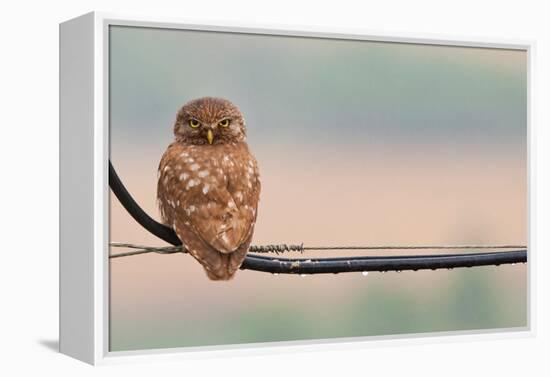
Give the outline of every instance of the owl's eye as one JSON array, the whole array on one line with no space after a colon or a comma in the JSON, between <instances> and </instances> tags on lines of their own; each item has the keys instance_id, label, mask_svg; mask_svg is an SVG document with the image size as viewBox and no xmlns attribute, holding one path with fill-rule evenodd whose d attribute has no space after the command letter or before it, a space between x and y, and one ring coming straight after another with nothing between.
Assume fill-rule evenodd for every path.
<instances>
[{"instance_id":1,"label":"owl's eye","mask_svg":"<svg viewBox=\"0 0 550 377\"><path fill-rule=\"evenodd\" d=\"M224 127L228 127L230 123L230 120L229 119L225 119L221 121L218 124L219 126Z\"/></svg>"},{"instance_id":2,"label":"owl's eye","mask_svg":"<svg viewBox=\"0 0 550 377\"><path fill-rule=\"evenodd\" d=\"M198 120L194 119L190 119L189 122L189 126L192 128L198 128L200 126L200 122Z\"/></svg>"}]
</instances>

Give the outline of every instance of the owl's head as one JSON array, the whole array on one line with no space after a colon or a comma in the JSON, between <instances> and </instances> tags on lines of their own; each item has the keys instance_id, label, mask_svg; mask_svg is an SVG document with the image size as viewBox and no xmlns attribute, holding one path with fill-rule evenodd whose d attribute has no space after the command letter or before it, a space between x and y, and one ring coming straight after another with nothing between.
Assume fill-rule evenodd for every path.
<instances>
[{"instance_id":1,"label":"owl's head","mask_svg":"<svg viewBox=\"0 0 550 377\"><path fill-rule=\"evenodd\" d=\"M243 142L246 138L246 133L245 122L241 112L236 106L229 101L224 99L211 97L204 97L187 102L178 112L174 128L174 134L177 142L194 145L211 145Z\"/></svg>"}]
</instances>

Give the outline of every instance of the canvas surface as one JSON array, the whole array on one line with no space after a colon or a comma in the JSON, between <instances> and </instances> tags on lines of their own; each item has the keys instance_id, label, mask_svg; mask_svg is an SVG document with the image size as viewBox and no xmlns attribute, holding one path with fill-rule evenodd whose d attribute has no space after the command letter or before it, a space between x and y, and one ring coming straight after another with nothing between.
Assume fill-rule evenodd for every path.
<instances>
[{"instance_id":1,"label":"canvas surface","mask_svg":"<svg viewBox=\"0 0 550 377\"><path fill-rule=\"evenodd\" d=\"M439 244L527 243L526 160L527 54L523 51L222 33L127 27L110 27L110 157L130 192L147 212L159 220L156 202L157 168L162 154L173 138L172 129L177 110L188 100L205 96L225 97L240 107L248 124L248 143L259 164L262 190L253 244L302 243L309 245ZM240 270L230 282L211 282L191 256L146 254L110 261L110 347L111 351L461 330L507 328L527 325L527 270L525 264L417 272L323 275L299 277ZM111 241L164 245L138 225L111 194L110 223ZM326 256L326 251L307 255Z\"/></svg>"}]
</instances>

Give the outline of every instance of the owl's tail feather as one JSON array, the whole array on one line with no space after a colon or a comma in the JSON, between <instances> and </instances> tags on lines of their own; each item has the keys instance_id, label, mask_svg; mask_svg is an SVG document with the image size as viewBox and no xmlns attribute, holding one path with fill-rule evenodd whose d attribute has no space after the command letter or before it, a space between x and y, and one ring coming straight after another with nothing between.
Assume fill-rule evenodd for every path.
<instances>
[{"instance_id":1,"label":"owl's tail feather","mask_svg":"<svg viewBox=\"0 0 550 377\"><path fill-rule=\"evenodd\" d=\"M209 279L215 281L227 281L232 279L235 275L236 271L232 273L219 271L212 271L205 268L206 269L204 269Z\"/></svg>"},{"instance_id":2,"label":"owl's tail feather","mask_svg":"<svg viewBox=\"0 0 550 377\"><path fill-rule=\"evenodd\" d=\"M220 281L224 281L231 280L235 275L237 271L242 264L245 258L251 243L251 237L250 237L233 252L228 254L224 254L220 253L221 263L215 268L210 267L205 269L206 274L211 280Z\"/></svg>"}]
</instances>

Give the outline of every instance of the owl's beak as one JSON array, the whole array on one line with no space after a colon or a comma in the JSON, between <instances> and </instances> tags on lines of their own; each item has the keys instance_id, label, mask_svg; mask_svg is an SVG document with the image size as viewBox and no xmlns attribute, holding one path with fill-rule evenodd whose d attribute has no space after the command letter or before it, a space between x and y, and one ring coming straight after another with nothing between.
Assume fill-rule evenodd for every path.
<instances>
[{"instance_id":1,"label":"owl's beak","mask_svg":"<svg viewBox=\"0 0 550 377\"><path fill-rule=\"evenodd\" d=\"M209 144L212 144L213 142L214 136L212 130L209 129L207 132L207 139Z\"/></svg>"}]
</instances>

